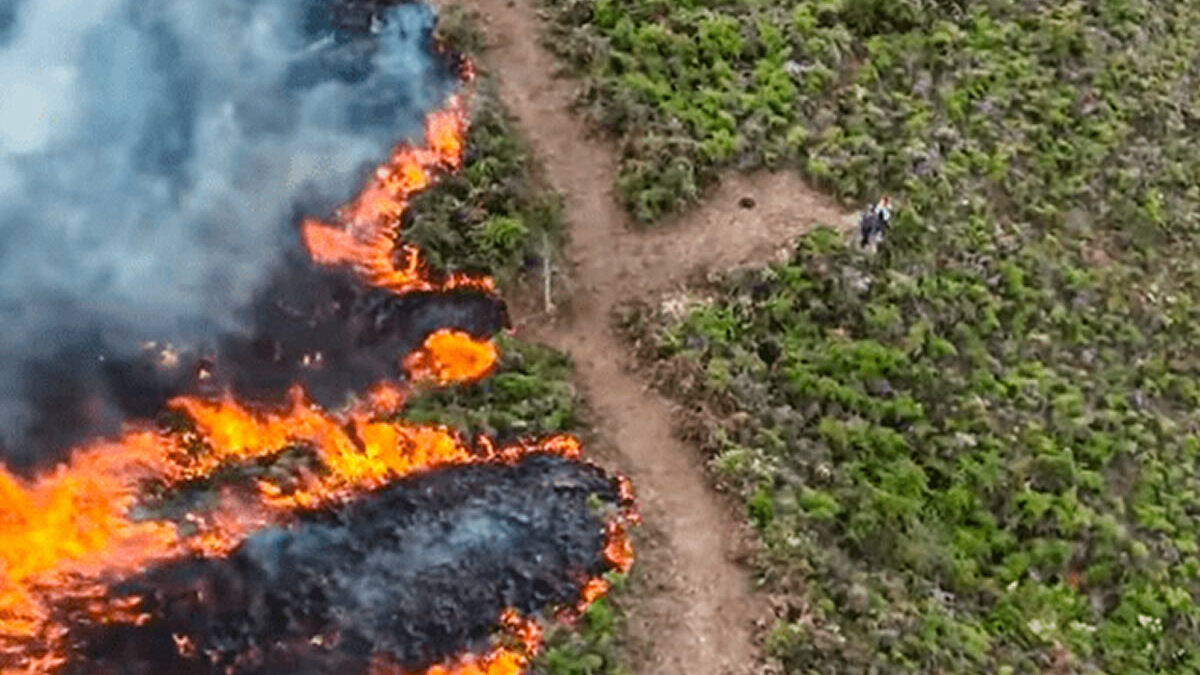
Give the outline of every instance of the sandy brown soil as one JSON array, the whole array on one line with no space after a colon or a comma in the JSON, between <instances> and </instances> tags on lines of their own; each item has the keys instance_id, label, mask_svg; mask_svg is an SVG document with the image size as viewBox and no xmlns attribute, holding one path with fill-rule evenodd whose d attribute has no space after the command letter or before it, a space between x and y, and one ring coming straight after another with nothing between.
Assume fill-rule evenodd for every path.
<instances>
[{"instance_id":1,"label":"sandy brown soil","mask_svg":"<svg viewBox=\"0 0 1200 675\"><path fill-rule=\"evenodd\" d=\"M568 111L572 83L552 77L554 60L535 40L540 31L534 0L462 0L480 14L491 52L486 64L499 79L502 96L518 120L552 186L564 194L572 241L568 251L574 288L570 311L559 317L514 316L523 337L567 351L575 362L577 384L593 406L601 435L620 453L618 462L635 483L649 532L638 555L645 593L634 599L630 619L633 640L653 642L645 662L636 664L638 673L712 675L756 672L752 625L758 614L748 571L734 560L743 552L744 531L725 500L711 489L699 451L677 440L672 428L672 406L631 369L628 346L610 330L610 311L620 299L666 290L700 269L714 269L765 259L812 224L853 225L853 217L788 173L728 177L699 210L649 232L635 232L613 194L618 155L614 144L591 136L585 124ZM751 210L738 205L743 196L757 202Z\"/></svg>"}]
</instances>

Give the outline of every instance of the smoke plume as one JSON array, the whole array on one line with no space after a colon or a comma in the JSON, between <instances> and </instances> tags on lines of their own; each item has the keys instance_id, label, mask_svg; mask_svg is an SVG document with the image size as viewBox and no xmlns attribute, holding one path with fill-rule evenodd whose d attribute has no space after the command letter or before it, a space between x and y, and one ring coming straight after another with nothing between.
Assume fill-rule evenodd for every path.
<instances>
[{"instance_id":1,"label":"smoke plume","mask_svg":"<svg viewBox=\"0 0 1200 675\"><path fill-rule=\"evenodd\" d=\"M419 140L425 113L442 102L456 82L450 67L428 49L434 16L424 5L405 4L382 11L377 3L352 5L325 0L88 0L0 0L0 301L0 443L15 464L97 431L112 431L127 412L112 402L129 381L128 362L142 357L144 342L170 343L199 354L254 340L263 323L255 314L275 278L297 274L296 218L301 213L321 214L348 198L399 137ZM149 401L175 385L164 384L133 394Z\"/></svg>"}]
</instances>

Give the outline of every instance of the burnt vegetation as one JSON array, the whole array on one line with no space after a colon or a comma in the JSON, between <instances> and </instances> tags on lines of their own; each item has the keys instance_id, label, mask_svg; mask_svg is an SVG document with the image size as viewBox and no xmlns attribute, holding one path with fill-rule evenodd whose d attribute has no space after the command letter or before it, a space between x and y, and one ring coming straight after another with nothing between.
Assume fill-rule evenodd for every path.
<instances>
[{"instance_id":1,"label":"burnt vegetation","mask_svg":"<svg viewBox=\"0 0 1200 675\"><path fill-rule=\"evenodd\" d=\"M300 515L295 523L254 534L226 558L192 558L165 564L110 587L113 595L139 598L151 619L143 624L93 623L82 608L57 607L70 627L71 660L62 673L367 672L371 655L383 653L405 668L419 669L446 658L486 650L501 610L512 608L529 615L578 602L583 581L610 568L602 556L605 507L618 499L612 480L591 465L538 455L514 465L465 466L415 476L338 507ZM93 380L72 388L71 361L34 363L36 380L55 383L36 399L44 413L37 422L49 448L60 449L132 417L151 417L175 394L232 391L263 404L280 399L288 387L301 384L327 407L381 379L396 377L397 356L410 352L432 331L453 327L482 339L509 327L505 306L494 297L471 292L409 294L400 298L364 288L343 270L315 270L303 260L291 259L254 300L246 333L224 336L205 352L150 348L141 357L104 359ZM436 271L472 269L514 284L562 242L557 197L532 180L529 159L486 81L480 88L462 176L449 176L417 198L405 215L405 240L419 245ZM503 439L577 428L567 362L560 354L509 342L497 373L483 388L425 392L408 406L420 421L463 422L463 434L488 433ZM244 489L258 479L322 468L303 448L285 448L252 464L232 463L166 494L148 484L140 516L155 519L202 507L222 488ZM619 621L607 599L594 602L582 618L583 632L557 627L536 669L554 673L615 673L611 635ZM378 17L392 2L313 2L309 31L333 35L341 47L322 68L335 68L347 81L360 77L354 62ZM383 98L361 103L364 116L399 103ZM187 421L169 412L158 417L164 427L185 429ZM446 54L447 77L464 64L460 54ZM110 416L94 417L98 399L115 408ZM98 357L94 350L67 350L75 360Z\"/></svg>"},{"instance_id":2,"label":"burnt vegetation","mask_svg":"<svg viewBox=\"0 0 1200 675\"><path fill-rule=\"evenodd\" d=\"M28 396L36 411L29 431L32 452L14 457L9 465L26 470L46 465L75 445L100 434L115 434L125 420L154 418L170 398L187 394L220 394L227 391L268 405L285 403L289 390L299 383L322 406L336 409L354 392L361 392L380 380L403 378L398 356L413 352L435 331L451 328L485 340L511 326L503 300L473 291L395 295L385 291L366 289L346 272L321 270L300 263L276 277L254 304L251 330L226 336L210 349L173 352L156 347L126 358L105 357L100 341L80 343L28 364ZM95 412L101 400L103 413Z\"/></svg>"},{"instance_id":3,"label":"burnt vegetation","mask_svg":"<svg viewBox=\"0 0 1200 675\"><path fill-rule=\"evenodd\" d=\"M454 467L404 479L343 506L300 515L292 524L255 533L227 557L185 560L164 565L112 586L113 597L136 598L152 619L136 625L76 623L72 639L77 645L78 661L63 668L63 673L312 673L367 673L373 655L384 654L413 673L468 651L485 652L498 615L511 608L529 617L552 607L570 607L579 597L583 582L611 568L602 554L605 543L603 508L618 505L617 485L598 468L550 455L533 455L513 465L500 464Z\"/></svg>"},{"instance_id":4,"label":"burnt vegetation","mask_svg":"<svg viewBox=\"0 0 1200 675\"><path fill-rule=\"evenodd\" d=\"M350 391L397 373L396 355L412 351L431 331L448 326L486 337L506 326L503 305L492 298L457 296L396 298L362 288L344 270L315 269L289 225L307 215L327 213L343 197L316 178L251 212L273 215L262 222L228 207L214 221L177 216L174 210L195 187L193 173L219 169L200 164L197 135L208 118L188 78L206 76L220 84L196 85L197 89L231 87L227 79L250 78L258 63L247 53L244 68L231 76L224 62L190 72L181 64L208 56L182 37L195 31L172 24L172 8L139 6L117 16L98 35L140 35L134 57L150 61L156 77L138 81L149 106L166 110L130 123L130 140L118 134L106 157L114 174L122 174L112 151L138 158L138 171L127 176L121 228L140 222L137 206L156 207L157 237L132 236L123 229L98 227L85 245L38 222L55 214L23 208L5 212L5 270L19 270L5 279L5 385L0 393L0 450L9 464L24 469L59 461L70 448L92 438L116 434L124 421L154 416L166 399L177 394L231 389L244 396L279 399L294 382L309 386L323 403L336 406ZM457 86L459 58L434 51L433 13L404 2L305 0L273 15L249 0L223 8L232 21L264 21L265 30L298 32L309 48L300 54L276 55L287 64L279 74L256 74L273 93L250 102L232 95L230 131L221 141L238 145L231 133L243 134L244 145L291 139L270 157L278 162L319 132L301 122L297 110L321 87L348 87L335 116L345 123L337 132L379 141L381 157L398 134L419 131L426 107ZM109 193L98 195L67 185L30 183L26 193L55 203L55 193L102 223ZM13 29L24 3L9 3L0 12L0 42ZM177 192L175 201L157 202L144 194L156 180L168 181ZM113 280L144 267L162 272L151 282L138 277L131 290ZM246 202L261 197L245 176L228 176ZM266 161L259 169L266 177L289 171ZM363 152L361 174L367 176L378 160ZM346 189L357 188L353 169L345 169ZM403 47L409 51L388 61L379 55ZM89 158L102 150L84 144L79 156ZM138 346L149 339L173 341L174 345ZM407 58L417 70L407 71L394 62ZM102 81L92 96L112 95ZM26 31L37 31L35 17L26 17ZM18 262L37 260L22 276ZM129 78L139 78L136 69L122 62ZM127 114L113 103L113 115Z\"/></svg>"}]
</instances>

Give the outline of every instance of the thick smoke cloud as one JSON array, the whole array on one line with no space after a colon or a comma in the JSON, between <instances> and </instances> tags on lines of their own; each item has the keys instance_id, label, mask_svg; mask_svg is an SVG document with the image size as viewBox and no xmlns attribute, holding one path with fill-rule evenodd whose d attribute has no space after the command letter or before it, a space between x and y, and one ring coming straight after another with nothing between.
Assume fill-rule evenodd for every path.
<instances>
[{"instance_id":1,"label":"thick smoke cloud","mask_svg":"<svg viewBox=\"0 0 1200 675\"><path fill-rule=\"evenodd\" d=\"M0 0L0 46L7 42L15 31L18 0Z\"/></svg>"},{"instance_id":2,"label":"thick smoke cloud","mask_svg":"<svg viewBox=\"0 0 1200 675\"><path fill-rule=\"evenodd\" d=\"M369 20L370 36L338 31L339 7L333 0L89 0L0 0L0 265L0 441L17 464L58 441L64 429L112 429L123 413L112 409L106 365L140 354L145 341L169 342L197 350L211 349L253 328L252 308L298 247L294 226L299 212L322 214L352 195L368 171L400 137L419 138L425 113L443 100L455 83L448 66L429 54L433 13L423 5L403 4ZM28 433L33 422L57 432L50 441ZM37 419L58 407L62 418Z\"/></svg>"}]
</instances>

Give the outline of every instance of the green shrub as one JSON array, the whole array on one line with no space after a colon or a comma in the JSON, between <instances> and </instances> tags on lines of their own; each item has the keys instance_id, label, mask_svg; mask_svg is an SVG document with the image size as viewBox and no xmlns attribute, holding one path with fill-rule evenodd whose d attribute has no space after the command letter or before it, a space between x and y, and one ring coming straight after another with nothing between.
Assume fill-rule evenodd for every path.
<instances>
[{"instance_id":1,"label":"green shrub","mask_svg":"<svg viewBox=\"0 0 1200 675\"><path fill-rule=\"evenodd\" d=\"M544 256L556 256L564 237L560 196L534 179L532 160L527 145L518 135L488 73L483 67L471 98L470 123L465 150L465 165L459 172L444 177L412 198L401 237L420 246L432 268L442 271L468 270L492 274L506 287L522 281L530 269L541 269ZM452 7L443 13L438 32L444 42L481 62L483 42L472 21L461 9Z\"/></svg>"}]
</instances>

